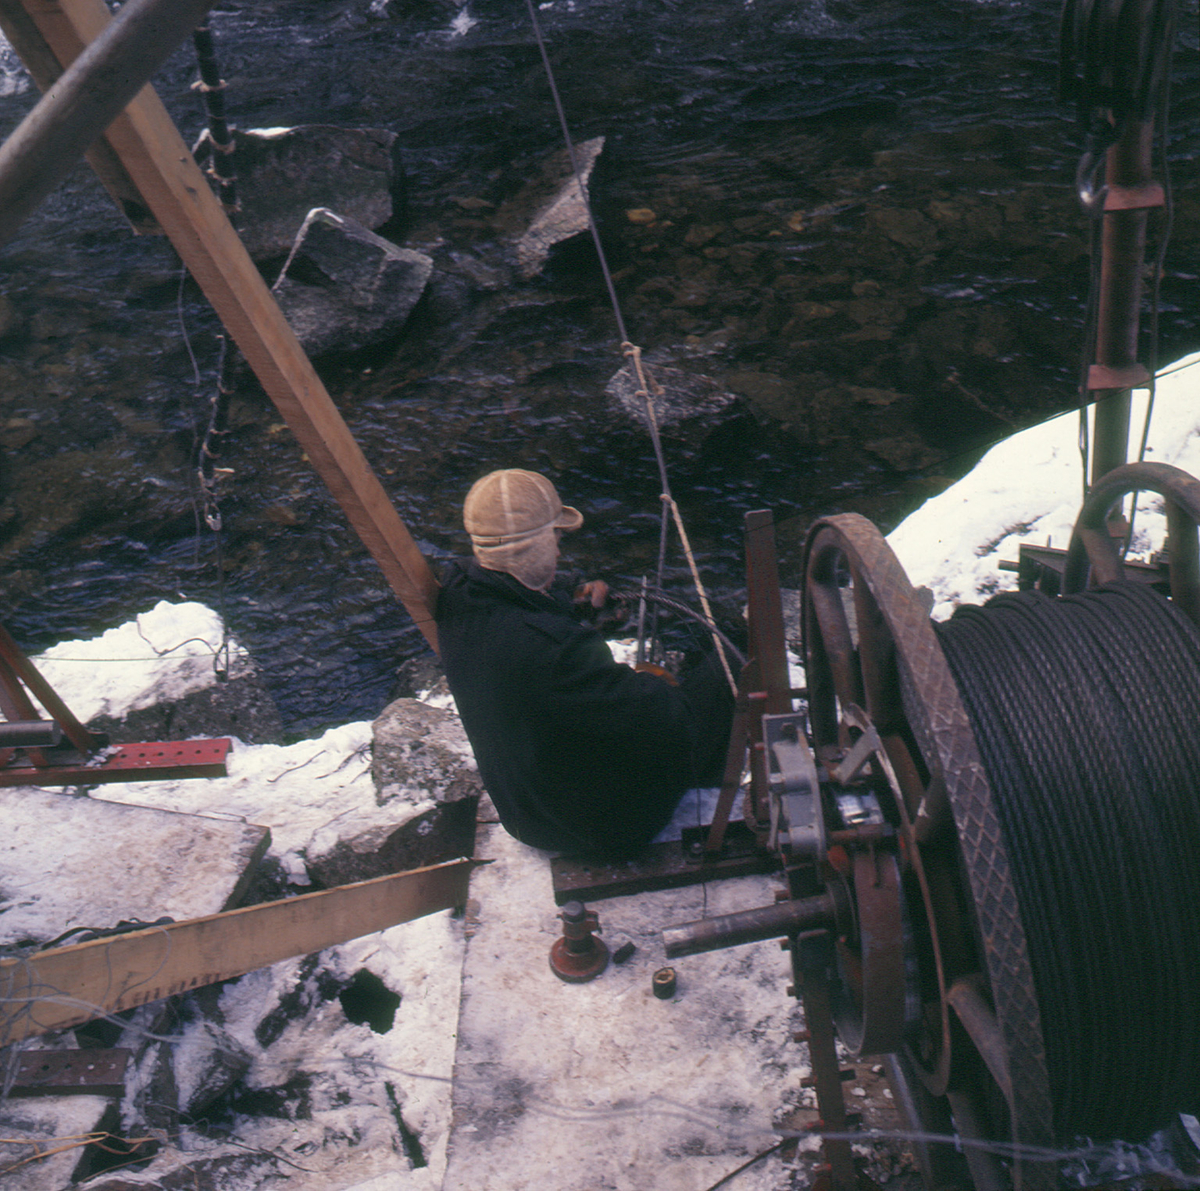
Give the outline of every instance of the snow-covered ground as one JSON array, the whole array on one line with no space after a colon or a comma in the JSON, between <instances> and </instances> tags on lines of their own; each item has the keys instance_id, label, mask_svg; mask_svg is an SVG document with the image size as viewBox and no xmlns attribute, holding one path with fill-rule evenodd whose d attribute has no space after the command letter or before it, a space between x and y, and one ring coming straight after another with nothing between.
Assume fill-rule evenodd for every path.
<instances>
[{"instance_id":1,"label":"snow-covered ground","mask_svg":"<svg viewBox=\"0 0 1200 1191\"><path fill-rule=\"evenodd\" d=\"M934 618L943 619L960 603L980 603L992 594L1015 586L1016 576L999 568L1000 561L1015 560L1021 543L1066 548L1082 500L1083 470L1079 448L1079 416L1070 412L1008 438L989 450L972 472L910 515L887 538L915 586L926 586L935 594ZM1160 373L1145 461L1170 464L1200 476L1200 402L1197 398L1197 354L1176 362ZM1145 555L1161 546L1166 528L1159 497L1142 493L1135 519L1135 538L1130 555ZM1136 459L1145 413L1146 391L1134 393L1129 459Z\"/></svg>"},{"instance_id":2,"label":"snow-covered ground","mask_svg":"<svg viewBox=\"0 0 1200 1191\"><path fill-rule=\"evenodd\" d=\"M770 1140L773 1121L804 1073L786 1047L792 1010L779 951L766 943L698 961L681 984L680 1005L650 1001L648 973L663 962L640 911L599 908L640 945L638 959L577 994L553 982L543 958L558 930L545 856L485 830L499 863L478 882L485 895L458 921L445 912L330 949L316 962L294 959L226 984L217 999L220 1032L197 1016L173 1026L175 1080L185 1092L211 1065L214 1050L236 1050L249 1063L244 1085L305 1107L273 1116L238 1115L229 1138L185 1127L170 1135L151 1169L123 1174L126 1187L150 1182L165 1169L228 1159L221 1191L251 1191L280 1179L299 1191L377 1191L442 1187L451 1149L453 1186L585 1188L589 1170L604 1170L605 1186L639 1189L664 1186L661 1159L673 1153L695 1186L706 1186ZM1076 415L1066 415L999 444L963 479L910 516L888 538L915 583L933 590L938 615L1016 583L999 565L1024 541L1065 546L1081 497ZM267 826L272 834L271 854L298 885L307 881L304 860L372 827L395 826L396 807L378 805L370 773L370 724L350 724L289 747L234 745L227 779L102 785L91 797ZM35 662L79 718L115 714L181 695L209 683L222 644L239 656L213 613L197 604L161 604L95 641L62 643ZM1197 356L1168 368L1160 384L1149 458L1200 472L1200 405L1190 396ZM322 972L336 984L366 969L401 999L392 1028L382 1033L348 1020L335 996L321 996ZM775 1155L740 1177L737 1186L771 1191L788 1185L788 1171ZM4 1191L47 1187L45 1167L32 1163L5 1177ZM1148 547L1163 522L1149 497L1138 512L1139 546ZM487 1126L504 1161L471 1175L472 1164L488 1158L471 1134ZM466 1124L457 1151L452 1143L455 1071L468 1095L456 1105ZM260 1023L284 1002L295 1006L294 1021L265 1035ZM707 910L749 908L728 885L708 899ZM613 1156L634 1137L640 1165ZM520 1006L509 1033L515 1053L505 1054L505 1021ZM470 987L459 1037L465 961ZM489 1085L489 1071L505 1076L504 1090ZM697 917L683 896L677 912ZM36 846L55 847L49 831Z\"/></svg>"}]
</instances>

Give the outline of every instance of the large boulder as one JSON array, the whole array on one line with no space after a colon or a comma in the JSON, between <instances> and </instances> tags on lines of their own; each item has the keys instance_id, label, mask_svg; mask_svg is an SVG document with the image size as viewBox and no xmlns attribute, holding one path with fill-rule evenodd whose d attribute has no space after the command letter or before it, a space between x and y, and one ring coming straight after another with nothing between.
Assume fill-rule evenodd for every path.
<instances>
[{"instance_id":1,"label":"large boulder","mask_svg":"<svg viewBox=\"0 0 1200 1191\"><path fill-rule=\"evenodd\" d=\"M384 805L397 799L446 803L481 795L482 786L471 748L459 718L450 711L413 698L401 698L388 705L372 725L373 739L372 774L379 804Z\"/></svg>"},{"instance_id":2,"label":"large boulder","mask_svg":"<svg viewBox=\"0 0 1200 1191\"><path fill-rule=\"evenodd\" d=\"M316 883L329 886L370 879L384 874L428 865L474 853L476 809L484 792L470 746L458 717L452 712L412 698L399 698L387 707L373 724L372 772L378 804L394 809L392 820L340 838L328 849L309 849L307 867Z\"/></svg>"},{"instance_id":3,"label":"large boulder","mask_svg":"<svg viewBox=\"0 0 1200 1191\"><path fill-rule=\"evenodd\" d=\"M353 351L388 340L399 332L424 290L433 268L432 259L419 252L402 248L377 235L353 219L319 207L308 213L272 292L308 355L316 356L332 350Z\"/></svg>"},{"instance_id":4,"label":"large boulder","mask_svg":"<svg viewBox=\"0 0 1200 1191\"><path fill-rule=\"evenodd\" d=\"M524 186L520 192L497 211L495 222L514 244L518 270L525 279L532 278L542 269L553 246L588 230L587 189L591 173L604 143L605 137L597 137L573 146L579 177L577 181L567 149L560 150L547 159L539 175Z\"/></svg>"},{"instance_id":5,"label":"large boulder","mask_svg":"<svg viewBox=\"0 0 1200 1191\"><path fill-rule=\"evenodd\" d=\"M395 149L396 134L386 130L309 125L290 128L239 130L234 133L233 161L239 210L233 217L241 238L253 258L261 260L287 253L307 213L315 207L331 207L372 230L391 220L397 199L402 197L403 175ZM193 151L202 164L211 157L212 143L206 131L199 139Z\"/></svg>"},{"instance_id":6,"label":"large boulder","mask_svg":"<svg viewBox=\"0 0 1200 1191\"><path fill-rule=\"evenodd\" d=\"M650 402L660 435L698 446L720 425L741 413L741 405L736 394L729 392L725 386L700 372L686 371L661 362L666 356L656 351L643 359L643 370L649 382ZM646 397L640 396L637 376L631 361L610 378L605 390L612 412L619 420L633 423L649 429Z\"/></svg>"}]
</instances>

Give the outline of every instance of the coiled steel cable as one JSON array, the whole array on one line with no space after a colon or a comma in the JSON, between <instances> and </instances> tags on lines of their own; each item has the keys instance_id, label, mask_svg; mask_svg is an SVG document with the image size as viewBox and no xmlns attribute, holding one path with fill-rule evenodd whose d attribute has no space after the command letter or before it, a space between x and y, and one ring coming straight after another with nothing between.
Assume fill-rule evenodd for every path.
<instances>
[{"instance_id":1,"label":"coiled steel cable","mask_svg":"<svg viewBox=\"0 0 1200 1191\"><path fill-rule=\"evenodd\" d=\"M1140 1140L1181 1111L1195 1112L1200 1102L1200 632L1170 602L1140 584L1123 583L1058 600L1036 592L1000 595L981 607L965 607L936 629L976 735L1006 841L1042 1017L1058 1135Z\"/></svg>"}]
</instances>

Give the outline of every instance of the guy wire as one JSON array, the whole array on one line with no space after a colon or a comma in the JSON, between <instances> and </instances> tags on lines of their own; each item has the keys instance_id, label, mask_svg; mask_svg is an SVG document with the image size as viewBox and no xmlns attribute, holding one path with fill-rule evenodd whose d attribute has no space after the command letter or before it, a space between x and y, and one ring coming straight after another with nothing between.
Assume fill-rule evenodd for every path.
<instances>
[{"instance_id":1,"label":"guy wire","mask_svg":"<svg viewBox=\"0 0 1200 1191\"><path fill-rule=\"evenodd\" d=\"M570 130L533 1L525 0L568 155L612 307L623 354L631 358L631 369L637 381L638 393L645 401L647 423L660 476L662 507L660 517L660 545L658 562L657 587L663 587L668 515L673 516L700 600L711 626L715 624L678 508L671 493L665 459L653 406L651 387L645 376L639 348L629 340L619 301L579 166ZM714 633L714 644L728 681L735 694L737 686L720 637Z\"/></svg>"}]
</instances>

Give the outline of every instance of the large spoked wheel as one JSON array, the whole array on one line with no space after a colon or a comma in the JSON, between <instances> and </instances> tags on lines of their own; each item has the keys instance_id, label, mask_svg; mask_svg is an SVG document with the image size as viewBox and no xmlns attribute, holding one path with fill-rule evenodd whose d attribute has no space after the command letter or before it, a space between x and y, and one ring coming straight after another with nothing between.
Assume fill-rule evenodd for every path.
<instances>
[{"instance_id":1,"label":"large spoked wheel","mask_svg":"<svg viewBox=\"0 0 1200 1191\"><path fill-rule=\"evenodd\" d=\"M970 724L924 605L879 531L861 516L846 514L821 519L811 529L806 549L803 625L813 743L819 762L838 784L871 776L886 819L896 831L899 909L912 928L885 942L892 955L861 956L863 968L843 991L868 1024L870 1044L900 1054L921 1078L922 1097L949 1098L960 1131L969 1134L978 1122L1008 1116L1006 1132L1018 1143L1040 1145L1052 1140L1051 1100L1035 989L1003 839ZM883 1004L913 987L880 977L912 965L918 956L919 1008ZM875 882L875 899L889 897L890 881ZM873 886L864 874L856 873L856 891ZM869 959L877 978L866 979Z\"/></svg>"},{"instance_id":2,"label":"large spoked wheel","mask_svg":"<svg viewBox=\"0 0 1200 1191\"><path fill-rule=\"evenodd\" d=\"M1070 594L1125 578L1117 543L1108 530L1108 516L1116 504L1132 492L1153 491L1163 496L1168 530L1170 593L1172 601L1195 623L1200 626L1200 544L1196 528L1200 520L1200 481L1180 469L1165 464L1139 463L1118 467L1101 478L1090 493L1078 517L1070 543L1063 583L1064 592Z\"/></svg>"}]
</instances>

